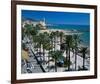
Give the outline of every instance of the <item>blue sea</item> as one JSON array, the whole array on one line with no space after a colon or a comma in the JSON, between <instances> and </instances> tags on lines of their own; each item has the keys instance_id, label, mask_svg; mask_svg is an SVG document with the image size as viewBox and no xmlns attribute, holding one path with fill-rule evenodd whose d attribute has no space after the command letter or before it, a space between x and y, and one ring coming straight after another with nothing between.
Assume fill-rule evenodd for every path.
<instances>
[{"instance_id":1,"label":"blue sea","mask_svg":"<svg viewBox=\"0 0 100 84\"><path fill-rule=\"evenodd\" d=\"M81 41L82 40L81 44L86 46L90 46L90 26L88 25L52 25L54 26L49 26L46 28L51 29L58 29L69 30L74 31L72 30L77 30L78 32L82 33L80 36Z\"/></svg>"}]
</instances>

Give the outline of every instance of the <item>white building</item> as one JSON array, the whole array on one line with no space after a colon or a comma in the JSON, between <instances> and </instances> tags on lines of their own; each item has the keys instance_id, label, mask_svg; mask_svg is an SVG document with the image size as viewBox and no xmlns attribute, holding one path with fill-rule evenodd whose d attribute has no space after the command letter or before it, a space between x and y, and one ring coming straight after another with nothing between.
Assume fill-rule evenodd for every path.
<instances>
[{"instance_id":1,"label":"white building","mask_svg":"<svg viewBox=\"0 0 100 84\"><path fill-rule=\"evenodd\" d=\"M43 28L46 29L46 26L45 19L44 19L40 21L35 20L31 20L27 19L27 20L22 21L22 27L25 28L25 25L28 24L34 26L32 27L37 27L35 26L39 24L42 25Z\"/></svg>"}]
</instances>

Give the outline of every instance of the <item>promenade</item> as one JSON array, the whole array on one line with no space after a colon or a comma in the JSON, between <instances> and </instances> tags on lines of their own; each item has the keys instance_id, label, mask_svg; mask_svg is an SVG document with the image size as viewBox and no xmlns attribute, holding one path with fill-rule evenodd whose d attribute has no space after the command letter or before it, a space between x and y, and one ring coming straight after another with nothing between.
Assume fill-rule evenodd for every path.
<instances>
[{"instance_id":1,"label":"promenade","mask_svg":"<svg viewBox=\"0 0 100 84\"><path fill-rule=\"evenodd\" d=\"M22 67L21 72L24 73L36 73L51 72L55 72L54 66L55 68L55 63L53 62L49 62L49 66L48 63L46 63L50 58L48 60L48 51L45 51L45 63L41 63L42 59L41 59L43 56L43 54L40 55L42 56L40 56L36 53L38 52L34 50L33 46L34 46L32 42L31 44L31 42L27 37L25 41L27 41L27 44L26 45L28 49L29 56L28 63L24 64ZM70 66L70 68L71 70L69 71L74 71L75 67L75 55L74 57L73 52L70 52L70 61L72 62ZM76 59L77 63L76 68L78 71L78 68L83 66L83 58L79 55L77 55L77 61ZM67 67L61 67L57 66L57 72L63 72L67 70L69 68ZM88 61L91 59L87 58L89 59L84 59L86 60L85 62L85 66L89 71L89 66L90 62ZM56 43L56 49L60 49L60 45ZM63 56L66 57L66 53L64 51ZM42 52L41 53L43 53L43 50L41 49Z\"/></svg>"}]
</instances>

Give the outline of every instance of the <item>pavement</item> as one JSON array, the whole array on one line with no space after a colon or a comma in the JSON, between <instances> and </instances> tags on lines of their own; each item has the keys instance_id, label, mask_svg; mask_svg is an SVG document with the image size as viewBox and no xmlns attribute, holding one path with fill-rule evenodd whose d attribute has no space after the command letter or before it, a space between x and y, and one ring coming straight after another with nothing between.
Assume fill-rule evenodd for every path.
<instances>
[{"instance_id":1,"label":"pavement","mask_svg":"<svg viewBox=\"0 0 100 84\"><path fill-rule=\"evenodd\" d=\"M29 46L29 57L27 65L26 63L22 66L21 71L23 73L39 73L43 72L40 66L37 62L37 60L36 60L34 55L31 50Z\"/></svg>"},{"instance_id":2,"label":"pavement","mask_svg":"<svg viewBox=\"0 0 100 84\"><path fill-rule=\"evenodd\" d=\"M29 49L29 56L28 63L25 63L22 67L21 72L24 73L43 73L43 68L46 72L50 71L48 72L55 72L54 67L53 68L48 70L47 66L48 68L48 64L44 63L46 64L41 64L43 63L39 64L37 60L38 59L39 61L39 57L37 56L35 50L34 52L33 44L30 43L29 39L28 38L24 41L28 42L28 40L29 42L27 45L27 46ZM74 57L72 52L70 52L70 57L72 64L70 67L73 71L75 67L75 57ZM83 58L81 56L77 55L77 71L79 66L81 67L83 64ZM68 67L57 67L57 72L64 72L67 68ZM91 59L86 59L85 63L89 71L90 65L89 60ZM48 56L48 51L47 53L45 50L45 54L46 56L45 56L46 61L48 60L48 59L47 55ZM55 66L54 62L50 62L49 66ZM57 47L57 49L59 49L59 45L55 47ZM64 56L66 56L65 52L63 55Z\"/></svg>"}]
</instances>

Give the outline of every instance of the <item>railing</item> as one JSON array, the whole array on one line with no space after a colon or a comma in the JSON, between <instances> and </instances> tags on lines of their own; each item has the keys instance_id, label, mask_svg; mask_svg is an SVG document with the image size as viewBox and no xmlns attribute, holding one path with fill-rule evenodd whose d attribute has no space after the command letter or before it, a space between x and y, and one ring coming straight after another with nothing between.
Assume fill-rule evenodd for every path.
<instances>
[{"instance_id":1,"label":"railing","mask_svg":"<svg viewBox=\"0 0 100 84\"><path fill-rule=\"evenodd\" d=\"M41 68L43 72L47 72L45 70L41 64L38 59L34 53L32 49L31 50L37 62L40 66L40 68Z\"/></svg>"}]
</instances>

